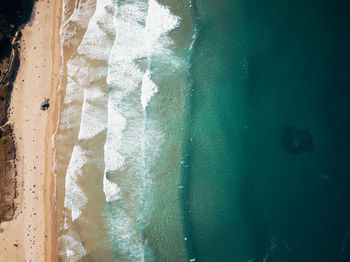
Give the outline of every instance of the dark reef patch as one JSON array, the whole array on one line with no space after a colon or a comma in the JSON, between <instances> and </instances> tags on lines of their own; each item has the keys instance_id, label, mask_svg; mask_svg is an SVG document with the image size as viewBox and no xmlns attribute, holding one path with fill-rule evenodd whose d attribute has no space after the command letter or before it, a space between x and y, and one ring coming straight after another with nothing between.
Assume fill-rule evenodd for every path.
<instances>
[{"instance_id":1,"label":"dark reef patch","mask_svg":"<svg viewBox=\"0 0 350 262\"><path fill-rule=\"evenodd\" d=\"M306 152L309 152L313 150L313 142L311 134L307 131L302 129L298 129L288 126L284 128L284 132L281 141L282 146L289 152L292 154L298 154Z\"/></svg>"}]
</instances>

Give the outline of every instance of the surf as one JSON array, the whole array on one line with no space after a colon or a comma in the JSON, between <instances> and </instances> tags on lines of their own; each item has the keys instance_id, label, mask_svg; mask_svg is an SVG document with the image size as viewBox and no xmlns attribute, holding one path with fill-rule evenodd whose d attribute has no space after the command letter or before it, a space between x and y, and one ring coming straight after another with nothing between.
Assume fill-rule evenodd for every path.
<instances>
[{"instance_id":1,"label":"surf","mask_svg":"<svg viewBox=\"0 0 350 262\"><path fill-rule=\"evenodd\" d=\"M181 17L172 14L168 7L161 5L156 0L142 1L121 1L117 3L109 0L86 1L75 1L74 6L66 2L63 25L61 31L62 53L64 64L61 80L62 100L59 128L56 138L58 146L57 155L58 182L64 185L65 194L58 197L61 201L60 228L60 257L65 261L75 261L85 257L94 258L90 251L96 248L97 243L91 243L92 233L85 230L77 230L87 223L97 223L102 226L96 234L100 234L102 244L112 241L112 245L104 246L106 259L122 259L122 261L143 261L149 256L149 246L144 239L144 231L151 216L153 199L151 170L164 142L164 134L150 112L149 107L160 89L157 83L163 77L159 71L153 72L154 65L163 64L175 68L181 67L181 60L170 47L175 44L169 34L181 25ZM91 213L92 208L99 212ZM101 206L95 205L96 200Z\"/></svg>"}]
</instances>

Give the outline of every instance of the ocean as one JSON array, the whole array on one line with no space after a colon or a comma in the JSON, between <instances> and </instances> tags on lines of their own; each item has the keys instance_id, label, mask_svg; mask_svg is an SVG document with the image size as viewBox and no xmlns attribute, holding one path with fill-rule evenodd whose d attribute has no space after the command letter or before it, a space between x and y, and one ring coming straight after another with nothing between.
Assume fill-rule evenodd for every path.
<instances>
[{"instance_id":1,"label":"ocean","mask_svg":"<svg viewBox=\"0 0 350 262\"><path fill-rule=\"evenodd\" d=\"M349 61L348 4L344 1L318 1L204 0L80 0L72 1L64 0L61 35L62 54L60 119L56 136L56 194L59 261L260 261L349 261L349 168L346 162L350 152L348 106Z\"/></svg>"}]
</instances>

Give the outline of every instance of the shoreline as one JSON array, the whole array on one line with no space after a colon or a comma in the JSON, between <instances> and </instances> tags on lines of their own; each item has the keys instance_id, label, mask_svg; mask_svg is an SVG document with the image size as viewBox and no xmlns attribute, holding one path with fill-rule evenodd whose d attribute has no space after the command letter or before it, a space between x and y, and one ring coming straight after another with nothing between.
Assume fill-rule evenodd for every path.
<instances>
[{"instance_id":1,"label":"shoreline","mask_svg":"<svg viewBox=\"0 0 350 262\"><path fill-rule=\"evenodd\" d=\"M19 50L20 64L13 86L8 114L9 122L13 127L13 134L16 152L15 167L17 185L15 203L16 208L14 218L10 221L1 223L0 244L0 261L57 261L55 209L55 178L53 170L54 164L54 143L53 136L57 128L59 100L59 77L61 64L60 33L62 10L62 0L51 2L42 0L35 3L31 21L21 30L22 36L18 42L20 46ZM50 107L47 112L40 110L40 104L45 98L50 98Z\"/></svg>"},{"instance_id":2,"label":"shoreline","mask_svg":"<svg viewBox=\"0 0 350 262\"><path fill-rule=\"evenodd\" d=\"M52 30L53 33L51 45L52 53L52 65L53 69L51 77L51 88L49 97L50 101L51 111L49 111L49 120L46 128L45 141L45 174L50 174L49 176L45 176L44 184L48 186L50 190L46 190L44 194L44 200L47 214L51 214L52 221L46 219L45 228L45 234L52 237L49 238L50 245L45 245L45 261L56 261L58 252L56 226L56 191L55 184L56 184L54 171L55 163L55 143L56 145L55 136L57 131L59 118L59 109L60 99L59 95L60 75L60 71L62 63L61 50L60 31L62 20L62 0L57 0L54 4L54 11L55 19L53 19Z\"/></svg>"}]
</instances>

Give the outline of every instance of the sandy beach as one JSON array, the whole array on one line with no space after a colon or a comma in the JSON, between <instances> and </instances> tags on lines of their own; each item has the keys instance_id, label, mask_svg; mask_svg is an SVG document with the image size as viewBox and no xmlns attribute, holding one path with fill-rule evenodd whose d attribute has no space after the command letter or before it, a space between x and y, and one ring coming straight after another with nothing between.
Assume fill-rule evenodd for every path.
<instances>
[{"instance_id":1,"label":"sandy beach","mask_svg":"<svg viewBox=\"0 0 350 262\"><path fill-rule=\"evenodd\" d=\"M2 223L0 237L0 261L56 261L55 208L55 180L53 171L54 151L54 142L52 138L57 126L58 114L58 94L60 65L61 61L59 33L62 9L62 0L51 1L39 0L35 5L33 12L33 19L22 31L23 35L20 41L20 66L12 94L9 121L13 124L16 148L17 193L15 218L11 221ZM45 98L49 98L50 106L47 111L42 111L39 106Z\"/></svg>"}]
</instances>

